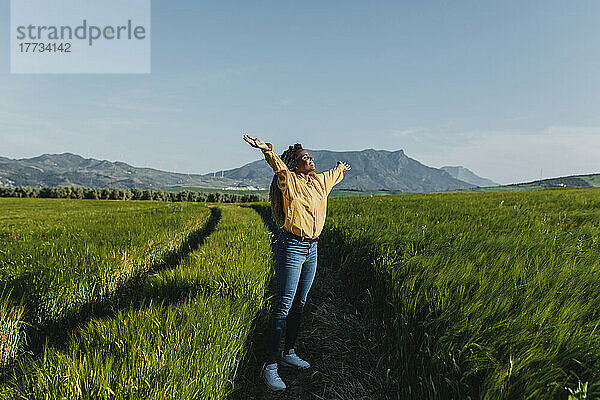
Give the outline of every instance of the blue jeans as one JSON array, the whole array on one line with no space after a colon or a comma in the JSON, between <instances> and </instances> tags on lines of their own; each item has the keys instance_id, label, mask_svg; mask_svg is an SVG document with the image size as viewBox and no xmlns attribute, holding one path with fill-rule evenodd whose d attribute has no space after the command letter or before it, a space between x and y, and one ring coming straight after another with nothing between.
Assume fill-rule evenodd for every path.
<instances>
[{"instance_id":1,"label":"blue jeans","mask_svg":"<svg viewBox=\"0 0 600 400\"><path fill-rule=\"evenodd\" d=\"M270 357L278 353L284 324L287 320L285 343L286 349L293 348L299 331L303 309L316 272L317 262L317 242L301 241L282 229L277 239L274 250L275 266L276 292L267 329L267 352Z\"/></svg>"}]
</instances>

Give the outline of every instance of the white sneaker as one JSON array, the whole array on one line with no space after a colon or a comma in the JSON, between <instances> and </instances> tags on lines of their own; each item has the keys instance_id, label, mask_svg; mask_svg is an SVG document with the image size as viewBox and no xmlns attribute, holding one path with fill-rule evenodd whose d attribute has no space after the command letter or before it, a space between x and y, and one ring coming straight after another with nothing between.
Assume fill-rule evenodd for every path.
<instances>
[{"instance_id":1,"label":"white sneaker","mask_svg":"<svg viewBox=\"0 0 600 400\"><path fill-rule=\"evenodd\" d=\"M300 357L296 355L294 349L290 349L288 354L281 353L281 362L282 366L287 366L294 367L300 369L306 369L310 368L310 364L306 361L301 359Z\"/></svg>"},{"instance_id":2,"label":"white sneaker","mask_svg":"<svg viewBox=\"0 0 600 400\"><path fill-rule=\"evenodd\" d=\"M260 374L265 381L267 386L272 390L279 391L285 390L286 386L285 384L278 374L277 363L269 364L264 363Z\"/></svg>"}]
</instances>

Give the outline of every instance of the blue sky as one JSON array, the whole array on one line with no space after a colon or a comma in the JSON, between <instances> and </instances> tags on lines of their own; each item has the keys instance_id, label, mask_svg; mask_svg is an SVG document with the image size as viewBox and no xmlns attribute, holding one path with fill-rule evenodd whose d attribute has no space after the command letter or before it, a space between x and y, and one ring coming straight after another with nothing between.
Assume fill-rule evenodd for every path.
<instances>
[{"instance_id":1,"label":"blue sky","mask_svg":"<svg viewBox=\"0 0 600 400\"><path fill-rule=\"evenodd\" d=\"M16 158L63 152L180 172L201 173L233 168L261 157L240 139L242 129L273 143L277 151L298 141L309 149L358 150L369 148L392 150L404 149L407 155L431 166L462 165L502 184L579 173L600 173L600 1L561 2L557 1L374 1L316 2L152 1L152 73L147 75L11 75L9 55L9 0L0 1L0 101L0 156Z\"/></svg>"}]
</instances>

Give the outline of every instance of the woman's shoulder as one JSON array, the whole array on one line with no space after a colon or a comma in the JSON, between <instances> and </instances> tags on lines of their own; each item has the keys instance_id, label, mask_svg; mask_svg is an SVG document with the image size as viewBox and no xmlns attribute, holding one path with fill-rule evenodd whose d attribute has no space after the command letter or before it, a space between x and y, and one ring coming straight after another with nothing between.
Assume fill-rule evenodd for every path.
<instances>
[{"instance_id":1,"label":"woman's shoulder","mask_svg":"<svg viewBox=\"0 0 600 400\"><path fill-rule=\"evenodd\" d=\"M319 181L323 181L324 177L324 174L322 173L318 173L312 172L308 175L310 175L312 179L313 178L319 180Z\"/></svg>"}]
</instances>

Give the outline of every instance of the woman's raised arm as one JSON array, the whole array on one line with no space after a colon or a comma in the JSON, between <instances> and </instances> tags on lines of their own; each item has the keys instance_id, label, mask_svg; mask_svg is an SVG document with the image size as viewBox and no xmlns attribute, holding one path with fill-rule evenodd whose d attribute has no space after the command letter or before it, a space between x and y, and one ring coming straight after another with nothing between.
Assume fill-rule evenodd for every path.
<instances>
[{"instance_id":1,"label":"woman's raised arm","mask_svg":"<svg viewBox=\"0 0 600 400\"><path fill-rule=\"evenodd\" d=\"M325 186L326 193L329 194L334 186L338 184L342 180L344 176L343 172L351 169L350 165L346 162L338 161L336 167L330 170L324 172L320 174L323 178Z\"/></svg>"},{"instance_id":2,"label":"woman's raised arm","mask_svg":"<svg viewBox=\"0 0 600 400\"><path fill-rule=\"evenodd\" d=\"M259 138L248 135L243 135L243 139L253 147L258 148L262 150L269 150L269 148L265 142L260 139Z\"/></svg>"},{"instance_id":3,"label":"woman's raised arm","mask_svg":"<svg viewBox=\"0 0 600 400\"><path fill-rule=\"evenodd\" d=\"M278 185L283 191L286 188L290 178L290 171L286 164L272 151L272 143L266 143L261 139L248 135L244 135L243 139L253 147L261 149L267 162L272 168L278 179Z\"/></svg>"}]
</instances>

